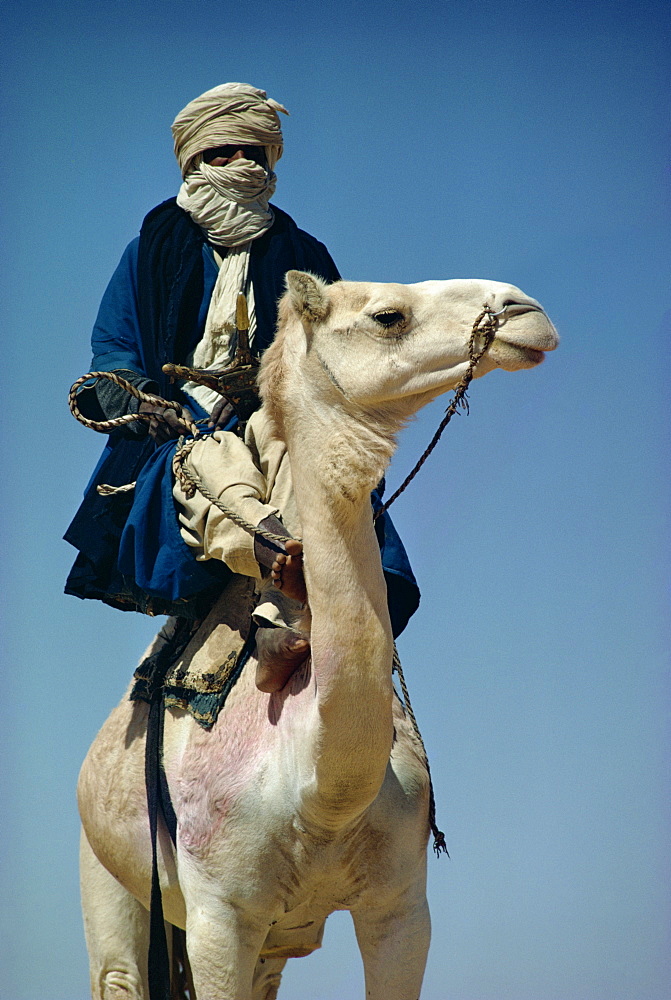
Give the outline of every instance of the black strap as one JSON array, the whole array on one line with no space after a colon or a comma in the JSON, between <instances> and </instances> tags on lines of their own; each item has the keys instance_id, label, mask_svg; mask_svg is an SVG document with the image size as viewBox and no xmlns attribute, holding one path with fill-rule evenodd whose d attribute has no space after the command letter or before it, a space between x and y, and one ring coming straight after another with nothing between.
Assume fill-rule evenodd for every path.
<instances>
[{"instance_id":1,"label":"black strap","mask_svg":"<svg viewBox=\"0 0 671 1000\"><path fill-rule=\"evenodd\" d=\"M163 691L154 692L150 705L147 727L145 761L145 775L152 854L152 866L148 968L149 1000L170 1000L170 967L163 912L157 857L157 837L159 808L165 809L165 802L169 803L170 819L166 816L166 824L173 822L176 835L176 818L167 792L167 782L161 760L162 755L164 708ZM175 836L171 830L174 843Z\"/></svg>"},{"instance_id":2,"label":"black strap","mask_svg":"<svg viewBox=\"0 0 671 1000\"><path fill-rule=\"evenodd\" d=\"M160 741L158 749L158 758L159 784L158 788L159 798L159 806L174 847L176 847L177 827L177 819L172 802L164 766L163 757L163 730L165 707L162 701L160 724Z\"/></svg>"}]
</instances>

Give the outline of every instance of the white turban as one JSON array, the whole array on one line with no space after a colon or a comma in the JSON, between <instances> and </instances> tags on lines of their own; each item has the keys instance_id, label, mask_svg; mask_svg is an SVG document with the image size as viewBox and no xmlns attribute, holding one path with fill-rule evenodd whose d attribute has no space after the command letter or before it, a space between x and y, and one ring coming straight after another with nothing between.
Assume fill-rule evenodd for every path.
<instances>
[{"instance_id":1,"label":"white turban","mask_svg":"<svg viewBox=\"0 0 671 1000\"><path fill-rule=\"evenodd\" d=\"M269 166L271 171L282 154L282 134L278 112L289 114L282 105L267 97L266 92L244 83L226 83L207 91L189 103L176 117L172 125L175 153L184 178L189 171L195 158L206 150L229 144L257 145L265 147Z\"/></svg>"}]
</instances>

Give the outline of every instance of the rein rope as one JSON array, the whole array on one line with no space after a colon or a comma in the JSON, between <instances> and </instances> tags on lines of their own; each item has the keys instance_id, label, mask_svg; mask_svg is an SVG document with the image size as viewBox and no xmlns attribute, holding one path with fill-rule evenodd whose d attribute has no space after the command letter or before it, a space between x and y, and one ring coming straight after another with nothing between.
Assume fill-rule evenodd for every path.
<instances>
[{"instance_id":1,"label":"rein rope","mask_svg":"<svg viewBox=\"0 0 671 1000\"><path fill-rule=\"evenodd\" d=\"M505 311L505 307L500 312L494 313L486 304L474 322L468 346L469 360L467 369L455 389L453 398L447 408L444 416L429 444L411 471L399 487L385 503L376 512L375 519L382 515L406 489L418 473L438 443L443 432L456 412L461 408L469 412L467 390L474 376L476 366L488 349L495 335L498 325L497 317ZM479 337L483 338L481 346L476 346Z\"/></svg>"},{"instance_id":2,"label":"rein rope","mask_svg":"<svg viewBox=\"0 0 671 1000\"><path fill-rule=\"evenodd\" d=\"M252 536L260 536L284 549L284 544L288 536L282 536L258 525L251 523L234 510L226 505L201 482L186 466L186 460L197 441L197 435L187 442L184 435L178 439L176 454L173 459L173 472L180 483L187 498L192 498L197 491L216 507L228 518Z\"/></svg>"},{"instance_id":3,"label":"rein rope","mask_svg":"<svg viewBox=\"0 0 671 1000\"><path fill-rule=\"evenodd\" d=\"M90 372L75 381L70 390L68 400L72 415L84 425L98 432L105 433L138 420L150 423L152 419L164 419L160 413L151 414L139 412L101 421L92 420L82 414L77 403L77 394L82 385L92 379L106 379L123 389L139 401L175 411L188 427L193 439L187 441L185 434L179 437L173 463L173 471L188 498L194 497L196 490L230 519L249 534L261 536L274 543L282 544L286 537L278 535L248 521L226 505L208 489L186 466L186 460L196 442L201 436L197 423L188 418L180 404L152 394L145 393L114 372ZM437 445L443 432L459 408L469 411L467 391L475 373L476 366L488 349L495 335L498 325L497 317L506 311L495 312L486 304L473 325L468 347L469 359L466 371L454 390L454 395L439 426L429 444L411 471L393 494L374 514L376 521L409 486ZM133 490L135 482L116 487L100 483L96 490L104 496Z\"/></svg>"},{"instance_id":4,"label":"rein rope","mask_svg":"<svg viewBox=\"0 0 671 1000\"><path fill-rule=\"evenodd\" d=\"M119 417L100 421L96 421L85 417L79 409L77 402L78 391L83 384L91 379L105 379L117 385L139 401L174 410L188 424L193 435L199 436L198 425L184 417L184 411L180 404L152 394L148 394L138 389L131 383L114 372L89 372L74 382L70 390L68 400L70 409L74 417L85 426L98 432L106 433L117 428L136 421L150 422L153 416L160 419L160 415L144 413L125 414Z\"/></svg>"},{"instance_id":5,"label":"rein rope","mask_svg":"<svg viewBox=\"0 0 671 1000\"><path fill-rule=\"evenodd\" d=\"M428 755L410 700L408 689L406 684L400 659L395 642L394 645L392 668L397 673L403 696L403 702L406 713L410 719L420 746L429 781L429 811L428 820L434 839L432 847L438 858L443 851L449 857L444 833L437 827L435 799Z\"/></svg>"}]
</instances>

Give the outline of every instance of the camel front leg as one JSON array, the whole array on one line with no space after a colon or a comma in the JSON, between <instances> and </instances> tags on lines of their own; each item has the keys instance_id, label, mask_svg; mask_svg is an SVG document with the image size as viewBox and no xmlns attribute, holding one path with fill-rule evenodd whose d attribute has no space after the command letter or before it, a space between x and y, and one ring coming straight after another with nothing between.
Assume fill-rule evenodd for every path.
<instances>
[{"instance_id":1,"label":"camel front leg","mask_svg":"<svg viewBox=\"0 0 671 1000\"><path fill-rule=\"evenodd\" d=\"M220 871L209 870L186 852L179 852L178 846L180 881L186 905L186 943L196 996L200 1000L254 1000L254 977L260 952L268 931L267 921L257 921L249 911L230 900Z\"/></svg>"},{"instance_id":2,"label":"camel front leg","mask_svg":"<svg viewBox=\"0 0 671 1000\"><path fill-rule=\"evenodd\" d=\"M254 1000L254 976L260 951L266 933L257 927L252 927L234 907L223 903L213 906L206 901L202 901L193 908L187 904L187 948L197 1000Z\"/></svg>"},{"instance_id":3,"label":"camel front leg","mask_svg":"<svg viewBox=\"0 0 671 1000\"><path fill-rule=\"evenodd\" d=\"M358 911L352 913L356 934L364 965L366 993L366 1000L419 1000L430 940L430 919L428 905L423 892L420 899L410 898L404 901L396 900L390 908Z\"/></svg>"},{"instance_id":4,"label":"camel front leg","mask_svg":"<svg viewBox=\"0 0 671 1000\"><path fill-rule=\"evenodd\" d=\"M93 1000L115 1000L121 996L126 1000L144 1000L148 997L147 962L149 931L149 915L146 909L103 867L94 854L83 831L80 846L80 874L83 917L90 967L91 991Z\"/></svg>"}]
</instances>

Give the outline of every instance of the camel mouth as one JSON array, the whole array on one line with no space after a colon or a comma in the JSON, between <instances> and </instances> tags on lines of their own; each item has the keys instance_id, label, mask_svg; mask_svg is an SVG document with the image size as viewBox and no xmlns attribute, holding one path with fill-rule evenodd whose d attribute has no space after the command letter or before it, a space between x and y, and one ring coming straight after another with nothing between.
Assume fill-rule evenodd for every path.
<instances>
[{"instance_id":1,"label":"camel mouth","mask_svg":"<svg viewBox=\"0 0 671 1000\"><path fill-rule=\"evenodd\" d=\"M494 341L492 346L499 345L502 347L506 354L514 355L526 360L531 365L536 365L541 363L545 360L546 349L539 348L521 344L514 341L501 338L497 336Z\"/></svg>"},{"instance_id":2,"label":"camel mouth","mask_svg":"<svg viewBox=\"0 0 671 1000\"><path fill-rule=\"evenodd\" d=\"M558 338L555 328L543 310L531 304L521 303L508 305L500 330L498 330L490 349L494 361L503 367L514 369L535 367L544 361L546 352L554 350L558 344Z\"/></svg>"}]
</instances>

